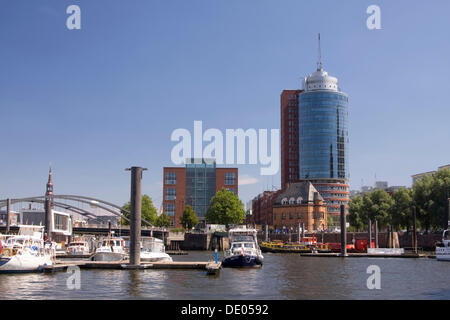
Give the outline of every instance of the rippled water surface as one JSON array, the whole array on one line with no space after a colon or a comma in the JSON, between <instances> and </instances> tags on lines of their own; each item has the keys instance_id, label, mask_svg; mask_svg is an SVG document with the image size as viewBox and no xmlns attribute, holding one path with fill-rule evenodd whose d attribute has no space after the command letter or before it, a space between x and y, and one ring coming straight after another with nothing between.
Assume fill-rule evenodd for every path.
<instances>
[{"instance_id":1,"label":"rippled water surface","mask_svg":"<svg viewBox=\"0 0 450 320\"><path fill-rule=\"evenodd\" d=\"M31 274L0 275L0 299L231 299L450 299L450 262L442 262L426 258L419 259L345 258L301 257L297 255L267 254L262 269L222 269L217 276L207 276L204 270L81 270L81 289L69 290L66 284L70 274L63 272L48 274L35 273ZM369 276L366 271L369 265L378 265L381 270L381 290L368 290L366 283ZM212 252L189 252L188 256L173 256L174 260L206 261L212 258Z\"/></svg>"}]
</instances>

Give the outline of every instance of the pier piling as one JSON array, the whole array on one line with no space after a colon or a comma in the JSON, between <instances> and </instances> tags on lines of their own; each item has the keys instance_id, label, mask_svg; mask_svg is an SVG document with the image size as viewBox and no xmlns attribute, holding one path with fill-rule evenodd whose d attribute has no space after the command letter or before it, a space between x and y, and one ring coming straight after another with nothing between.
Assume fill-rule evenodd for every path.
<instances>
[{"instance_id":1,"label":"pier piling","mask_svg":"<svg viewBox=\"0 0 450 320\"><path fill-rule=\"evenodd\" d=\"M413 234L412 236L414 252L417 254L417 231L416 214L416 208L414 205L412 209L413 221Z\"/></svg>"},{"instance_id":2,"label":"pier piling","mask_svg":"<svg viewBox=\"0 0 450 320\"><path fill-rule=\"evenodd\" d=\"M376 218L374 221L374 228L375 244L375 248L379 248L378 241L378 223Z\"/></svg>"},{"instance_id":3,"label":"pier piling","mask_svg":"<svg viewBox=\"0 0 450 320\"><path fill-rule=\"evenodd\" d=\"M6 214L6 234L9 234L10 230L10 217L11 205L11 201L8 197L7 201Z\"/></svg>"},{"instance_id":4,"label":"pier piling","mask_svg":"<svg viewBox=\"0 0 450 320\"><path fill-rule=\"evenodd\" d=\"M346 205L341 205L340 208L341 232L341 256L347 256L346 237L347 239L346 225L345 206Z\"/></svg>"},{"instance_id":5,"label":"pier piling","mask_svg":"<svg viewBox=\"0 0 450 320\"><path fill-rule=\"evenodd\" d=\"M126 170L131 170L131 185L130 218L130 265L140 265L140 252L141 230L141 222L142 218L141 214L142 204L142 194L141 190L142 174L143 170L147 169L140 167L131 167L131 169Z\"/></svg>"}]
</instances>

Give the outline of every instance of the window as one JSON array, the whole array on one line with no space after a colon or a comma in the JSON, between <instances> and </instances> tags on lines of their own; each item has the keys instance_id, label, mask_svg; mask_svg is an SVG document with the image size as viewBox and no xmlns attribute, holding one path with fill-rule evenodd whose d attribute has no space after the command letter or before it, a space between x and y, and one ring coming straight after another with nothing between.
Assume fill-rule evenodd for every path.
<instances>
[{"instance_id":1,"label":"window","mask_svg":"<svg viewBox=\"0 0 450 320\"><path fill-rule=\"evenodd\" d=\"M289 213L289 219L294 219L294 214L293 213Z\"/></svg>"},{"instance_id":2,"label":"window","mask_svg":"<svg viewBox=\"0 0 450 320\"><path fill-rule=\"evenodd\" d=\"M292 196L289 200L289 203L290 205L295 204L295 200Z\"/></svg>"},{"instance_id":3,"label":"window","mask_svg":"<svg viewBox=\"0 0 450 320\"><path fill-rule=\"evenodd\" d=\"M303 199L301 198L303 197L298 197L297 200L297 204L301 204Z\"/></svg>"},{"instance_id":4,"label":"window","mask_svg":"<svg viewBox=\"0 0 450 320\"><path fill-rule=\"evenodd\" d=\"M285 220L286 218L286 213L282 213L282 220Z\"/></svg>"},{"instance_id":5,"label":"window","mask_svg":"<svg viewBox=\"0 0 450 320\"><path fill-rule=\"evenodd\" d=\"M174 172L168 172L166 173L165 182L167 184L172 185L176 184L176 173Z\"/></svg>"},{"instance_id":6,"label":"window","mask_svg":"<svg viewBox=\"0 0 450 320\"><path fill-rule=\"evenodd\" d=\"M168 188L167 187L165 196L166 200L175 200L176 198L176 189L174 188Z\"/></svg>"},{"instance_id":7,"label":"window","mask_svg":"<svg viewBox=\"0 0 450 320\"><path fill-rule=\"evenodd\" d=\"M226 173L225 174L225 185L235 185L236 183L236 176L234 172L228 172Z\"/></svg>"},{"instance_id":8,"label":"window","mask_svg":"<svg viewBox=\"0 0 450 320\"><path fill-rule=\"evenodd\" d=\"M236 194L235 188L225 188L228 190L232 192L234 193L232 194Z\"/></svg>"},{"instance_id":9,"label":"window","mask_svg":"<svg viewBox=\"0 0 450 320\"><path fill-rule=\"evenodd\" d=\"M281 202L282 205L286 205L288 202L287 198L283 198Z\"/></svg>"},{"instance_id":10,"label":"window","mask_svg":"<svg viewBox=\"0 0 450 320\"><path fill-rule=\"evenodd\" d=\"M175 204L169 204L171 203L167 204L166 203L165 209L165 213L169 216L174 216L175 214Z\"/></svg>"},{"instance_id":11,"label":"window","mask_svg":"<svg viewBox=\"0 0 450 320\"><path fill-rule=\"evenodd\" d=\"M302 214L300 213L301 212L297 213L297 218L300 219L302 218Z\"/></svg>"}]
</instances>

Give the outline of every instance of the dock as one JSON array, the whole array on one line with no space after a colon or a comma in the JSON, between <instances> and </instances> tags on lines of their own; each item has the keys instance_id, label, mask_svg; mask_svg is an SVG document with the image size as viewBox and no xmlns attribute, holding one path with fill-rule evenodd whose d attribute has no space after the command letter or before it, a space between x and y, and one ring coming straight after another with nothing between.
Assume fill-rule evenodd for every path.
<instances>
[{"instance_id":1,"label":"dock","mask_svg":"<svg viewBox=\"0 0 450 320\"><path fill-rule=\"evenodd\" d=\"M57 260L55 264L43 267L42 270L45 273L49 273L68 270L67 268L76 266L82 269L112 269L116 270L147 269L185 269L206 270L208 274L217 274L221 267L221 262L215 263L210 261L206 262L179 261L173 262L144 262L139 265L130 265L128 260L110 262L102 261L91 261L87 260L69 261L63 261Z\"/></svg>"},{"instance_id":2,"label":"dock","mask_svg":"<svg viewBox=\"0 0 450 320\"><path fill-rule=\"evenodd\" d=\"M344 257L357 258L359 257L364 258L418 258L426 258L427 256L428 255L422 253L418 254L413 253L399 254L379 254L357 253L346 253L348 254ZM297 253L301 256L310 257L341 257L343 256L339 253Z\"/></svg>"}]
</instances>

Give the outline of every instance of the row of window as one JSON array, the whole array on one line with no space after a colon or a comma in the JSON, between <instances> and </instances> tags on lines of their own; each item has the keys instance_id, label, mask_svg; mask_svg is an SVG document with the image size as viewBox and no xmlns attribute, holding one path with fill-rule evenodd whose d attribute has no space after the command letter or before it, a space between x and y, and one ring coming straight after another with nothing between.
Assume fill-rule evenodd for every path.
<instances>
[{"instance_id":1,"label":"row of window","mask_svg":"<svg viewBox=\"0 0 450 320\"><path fill-rule=\"evenodd\" d=\"M225 174L225 185L235 185L236 183L236 174L233 172L228 172L226 173ZM170 185L175 185L176 183L176 172L167 172L165 176L165 184ZM206 177L205 176L204 172L197 172L196 177L202 178ZM196 181L196 180L195 178L188 179L191 183L195 183L193 182ZM203 182L203 180L198 180L197 179L198 184ZM213 177L212 175L211 178L215 178L215 172ZM206 176L210 176L208 173Z\"/></svg>"}]
</instances>

